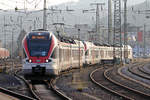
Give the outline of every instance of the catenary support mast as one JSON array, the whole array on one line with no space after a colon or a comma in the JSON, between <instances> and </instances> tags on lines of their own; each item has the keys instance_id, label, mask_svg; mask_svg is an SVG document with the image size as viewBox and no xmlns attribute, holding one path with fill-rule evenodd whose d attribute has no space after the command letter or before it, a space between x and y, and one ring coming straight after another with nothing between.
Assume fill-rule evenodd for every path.
<instances>
[{"instance_id":1,"label":"catenary support mast","mask_svg":"<svg viewBox=\"0 0 150 100\"><path fill-rule=\"evenodd\" d=\"M43 13L43 29L46 30L47 28L46 24L47 26L47 24L46 11L46 0L44 0L44 4Z\"/></svg>"},{"instance_id":2,"label":"catenary support mast","mask_svg":"<svg viewBox=\"0 0 150 100\"><path fill-rule=\"evenodd\" d=\"M122 48L121 33L121 0L114 0L114 30L113 45L114 45L113 50L113 56L115 61L120 59L120 62L122 62Z\"/></svg>"}]
</instances>

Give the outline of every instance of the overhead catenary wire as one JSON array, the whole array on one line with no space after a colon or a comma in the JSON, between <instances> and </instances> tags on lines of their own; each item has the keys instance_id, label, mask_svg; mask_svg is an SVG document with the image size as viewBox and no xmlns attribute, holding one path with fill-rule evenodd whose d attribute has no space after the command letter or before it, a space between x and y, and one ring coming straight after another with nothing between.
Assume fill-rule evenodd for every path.
<instances>
[{"instance_id":1,"label":"overhead catenary wire","mask_svg":"<svg viewBox=\"0 0 150 100\"><path fill-rule=\"evenodd\" d=\"M33 1L26 0L27 3L30 4L35 2L36 1L38 0L31 0Z\"/></svg>"},{"instance_id":2,"label":"overhead catenary wire","mask_svg":"<svg viewBox=\"0 0 150 100\"><path fill-rule=\"evenodd\" d=\"M35 3L35 8L37 8L42 0L39 0L39 2L37 2L37 0L36 1L37 3Z\"/></svg>"}]
</instances>

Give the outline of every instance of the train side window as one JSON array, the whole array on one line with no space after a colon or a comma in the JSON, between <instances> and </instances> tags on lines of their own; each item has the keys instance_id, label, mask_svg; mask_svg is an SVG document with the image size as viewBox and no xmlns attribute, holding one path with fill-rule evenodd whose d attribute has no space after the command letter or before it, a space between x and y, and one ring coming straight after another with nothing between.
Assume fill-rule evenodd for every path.
<instances>
[{"instance_id":1,"label":"train side window","mask_svg":"<svg viewBox=\"0 0 150 100\"><path fill-rule=\"evenodd\" d=\"M88 49L85 53L85 56L88 56L89 55L89 51Z\"/></svg>"},{"instance_id":2,"label":"train side window","mask_svg":"<svg viewBox=\"0 0 150 100\"><path fill-rule=\"evenodd\" d=\"M128 51L128 55L130 55L130 51Z\"/></svg>"},{"instance_id":3,"label":"train side window","mask_svg":"<svg viewBox=\"0 0 150 100\"><path fill-rule=\"evenodd\" d=\"M57 49L55 48L52 53L51 58L55 59L57 54Z\"/></svg>"},{"instance_id":4,"label":"train side window","mask_svg":"<svg viewBox=\"0 0 150 100\"><path fill-rule=\"evenodd\" d=\"M59 51L60 49L59 53L60 57L59 56L60 62L62 62L63 52L63 51L60 47Z\"/></svg>"}]
</instances>

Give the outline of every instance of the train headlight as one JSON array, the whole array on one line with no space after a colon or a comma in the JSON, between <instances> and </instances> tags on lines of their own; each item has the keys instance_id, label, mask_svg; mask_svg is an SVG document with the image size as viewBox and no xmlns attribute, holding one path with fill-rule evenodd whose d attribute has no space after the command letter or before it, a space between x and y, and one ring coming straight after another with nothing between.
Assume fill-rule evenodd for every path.
<instances>
[{"instance_id":1,"label":"train headlight","mask_svg":"<svg viewBox=\"0 0 150 100\"><path fill-rule=\"evenodd\" d=\"M30 58L29 62L31 63L32 61Z\"/></svg>"},{"instance_id":2,"label":"train headlight","mask_svg":"<svg viewBox=\"0 0 150 100\"><path fill-rule=\"evenodd\" d=\"M47 58L46 60L47 64L49 61Z\"/></svg>"}]
</instances>

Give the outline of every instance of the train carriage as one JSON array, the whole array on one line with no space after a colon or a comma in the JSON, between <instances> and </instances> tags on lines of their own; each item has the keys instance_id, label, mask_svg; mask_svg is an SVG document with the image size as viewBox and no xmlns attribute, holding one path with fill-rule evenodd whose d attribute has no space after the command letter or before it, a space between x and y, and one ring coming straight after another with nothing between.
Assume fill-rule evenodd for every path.
<instances>
[{"instance_id":1,"label":"train carriage","mask_svg":"<svg viewBox=\"0 0 150 100\"><path fill-rule=\"evenodd\" d=\"M96 45L91 42L74 40L73 39L69 39L62 37L57 37L51 32L46 31L42 30L37 30L29 33L24 37L23 42L24 53L25 55L23 61L23 68L24 76L29 79L33 79L30 77L35 76L36 76L36 80L38 75L39 76L43 77L44 79L48 79L52 76L59 75L60 72L66 70L73 68L78 68L81 66L89 64L93 64L102 63L110 61L114 61L113 56L113 46ZM124 46L124 47L127 52L125 53L126 57L126 61L131 61L132 59L132 48L129 46Z\"/></svg>"},{"instance_id":2,"label":"train carriage","mask_svg":"<svg viewBox=\"0 0 150 100\"><path fill-rule=\"evenodd\" d=\"M30 78L30 76L34 76L39 75L44 77L47 76L58 75L60 71L66 70L70 68L74 68L79 66L79 63L82 67L84 62L85 56L85 51L84 44L80 41L76 40L68 41L59 39L61 40L59 40L56 38L54 34L46 31L35 31L26 35L23 41L24 52L26 56L25 57L23 61L23 71L26 78Z\"/></svg>"}]
</instances>

